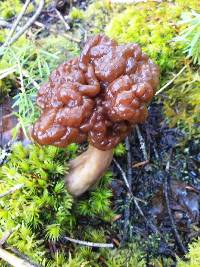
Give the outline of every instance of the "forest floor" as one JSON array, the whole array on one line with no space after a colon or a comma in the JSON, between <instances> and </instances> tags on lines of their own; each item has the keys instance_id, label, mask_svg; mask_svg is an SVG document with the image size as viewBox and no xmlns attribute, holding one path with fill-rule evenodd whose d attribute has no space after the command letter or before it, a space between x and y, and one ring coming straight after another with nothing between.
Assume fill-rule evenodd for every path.
<instances>
[{"instance_id":1,"label":"forest floor","mask_svg":"<svg viewBox=\"0 0 200 267\"><path fill-rule=\"evenodd\" d=\"M199 181L200 155L200 144L197 136L187 140L187 134L177 125L171 128L163 110L164 106L162 99L157 97L149 107L149 117L143 125L136 126L116 153L110 168L113 178L109 186L112 192L111 203L111 208L115 213L114 219L110 221L105 221L101 218L80 215L78 224L82 227L88 225L93 228L104 228L108 240L113 243L115 247L119 249L130 242L137 242L145 260L145 266L176 266L177 256L182 257L187 252L189 243L200 235L199 220L200 185ZM51 37L52 32L56 32L57 36L63 36L70 42L75 43L76 47L75 55L80 52L87 37L90 33L91 21L87 22L78 19L68 19L63 24L63 20L72 8L66 5L68 1L57 1L57 13L54 4L49 4L41 11L40 15L31 26L26 34L30 39L36 36L36 40ZM8 96L1 99L0 109L1 127L1 137L0 141L1 149L0 161L3 167L9 160L9 154L15 141L11 140L11 131L22 122L23 116L19 112L19 103L13 109L12 105L21 99L19 87L21 83L20 75L16 77L11 77L10 80L14 81ZM80 10L87 10L90 1L74 1L73 7L80 8ZM16 141L23 141L26 146L29 142L24 136L22 127ZM28 99L34 104L37 87ZM10 29L14 23L16 15L7 20ZM40 76L38 80L34 75L33 79L38 87L43 81ZM100 266L103 266L104 262L99 255ZM80 199L83 201L88 198L87 194ZM59 247L60 240L52 248ZM53 56L46 60L54 61ZM30 18L33 12L25 17ZM82 235L76 235L82 240ZM73 251L69 244L69 251ZM55 66L51 65L50 70ZM27 86L31 86L29 81Z\"/></svg>"}]
</instances>

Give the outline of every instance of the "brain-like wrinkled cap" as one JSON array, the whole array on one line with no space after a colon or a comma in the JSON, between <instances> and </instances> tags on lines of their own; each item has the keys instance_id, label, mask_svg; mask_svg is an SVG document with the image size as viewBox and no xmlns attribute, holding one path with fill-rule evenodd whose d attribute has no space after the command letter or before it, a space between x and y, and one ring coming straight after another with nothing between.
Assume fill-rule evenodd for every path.
<instances>
[{"instance_id":1,"label":"brain-like wrinkled cap","mask_svg":"<svg viewBox=\"0 0 200 267\"><path fill-rule=\"evenodd\" d=\"M86 43L84 48L80 56L62 64L51 74L48 82L41 87L38 93L37 102L42 111L41 115L37 122L33 125L32 136L40 145L47 145L49 144L64 147L73 142L78 143L88 140L92 145L101 150L106 150L111 149L127 136L133 125L144 122L147 117L148 113L146 105L150 102L154 94L159 81L159 72L158 68L141 50L138 44L131 44L119 45L113 40L101 35L99 35L89 39Z\"/></svg>"}]
</instances>

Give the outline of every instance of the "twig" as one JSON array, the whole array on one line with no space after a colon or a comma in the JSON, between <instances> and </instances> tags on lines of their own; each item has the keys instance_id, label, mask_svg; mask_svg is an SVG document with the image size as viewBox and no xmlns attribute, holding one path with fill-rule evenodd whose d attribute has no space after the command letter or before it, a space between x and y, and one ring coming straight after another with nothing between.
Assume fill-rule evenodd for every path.
<instances>
[{"instance_id":1,"label":"twig","mask_svg":"<svg viewBox=\"0 0 200 267\"><path fill-rule=\"evenodd\" d=\"M138 203L138 201L141 199L138 199L133 195L132 190L130 190L126 197L126 198L125 202L128 208L126 208L124 216L125 216L124 230L125 234L126 235L127 235L128 221L130 216L130 212L129 208L131 201L132 199L139 213L142 217L147 225L152 231L153 232L160 235L159 231L155 225L149 220L151 219L147 219L144 214ZM130 143L128 138L126 138L126 143L128 168L128 173L127 171L128 178L124 179L129 183L129 186L126 188L131 188L130 183L131 185L132 179L132 163L130 147ZM122 177L126 176L122 168L118 169L121 171L122 175ZM126 239L126 236L124 236L124 239Z\"/></svg>"},{"instance_id":2,"label":"twig","mask_svg":"<svg viewBox=\"0 0 200 267\"><path fill-rule=\"evenodd\" d=\"M122 177L128 190L129 190L130 193L131 191L131 189L128 181L125 173L120 165L117 161L117 160L113 158L113 161L121 173L122 175Z\"/></svg>"},{"instance_id":3,"label":"twig","mask_svg":"<svg viewBox=\"0 0 200 267\"><path fill-rule=\"evenodd\" d=\"M143 166L149 163L149 160L147 160L140 162L136 163L133 165L132 166L133 168L137 168L141 166Z\"/></svg>"},{"instance_id":4,"label":"twig","mask_svg":"<svg viewBox=\"0 0 200 267\"><path fill-rule=\"evenodd\" d=\"M78 43L80 43L81 40L78 39L66 33L64 33L64 36L71 41Z\"/></svg>"},{"instance_id":5,"label":"twig","mask_svg":"<svg viewBox=\"0 0 200 267\"><path fill-rule=\"evenodd\" d=\"M132 184L132 159L131 155L129 138L127 137L125 141L127 153L127 180L125 177L126 184L128 184L127 189L128 187L129 191L126 195L125 202L125 208L126 206L124 213L124 231L123 229L124 234L122 242L123 243L125 242L128 236L129 229L130 211L130 207L132 200L132 192L131 188ZM124 175L123 176L124 178Z\"/></svg>"},{"instance_id":6,"label":"twig","mask_svg":"<svg viewBox=\"0 0 200 267\"><path fill-rule=\"evenodd\" d=\"M11 194L17 190L21 189L24 185L25 184L18 184L16 185L7 191L1 194L0 193L0 198L2 198L10 194Z\"/></svg>"},{"instance_id":7,"label":"twig","mask_svg":"<svg viewBox=\"0 0 200 267\"><path fill-rule=\"evenodd\" d=\"M67 32L70 28L70 27L66 21L64 17L59 11L56 7L55 10L59 18L63 23L65 27L65 28Z\"/></svg>"},{"instance_id":8,"label":"twig","mask_svg":"<svg viewBox=\"0 0 200 267\"><path fill-rule=\"evenodd\" d=\"M0 18L0 27L7 28L11 28L12 26L12 24Z\"/></svg>"},{"instance_id":9,"label":"twig","mask_svg":"<svg viewBox=\"0 0 200 267\"><path fill-rule=\"evenodd\" d=\"M132 162L131 149L130 144L128 136L125 141L127 153L127 178L130 188L132 187Z\"/></svg>"},{"instance_id":10,"label":"twig","mask_svg":"<svg viewBox=\"0 0 200 267\"><path fill-rule=\"evenodd\" d=\"M65 29L67 32L70 28L66 21L65 20L65 19L59 11L55 8L55 10L60 20L61 20L65 27ZM67 33L66 33L64 34L67 38L68 39L75 42L79 43L81 41L73 37Z\"/></svg>"},{"instance_id":11,"label":"twig","mask_svg":"<svg viewBox=\"0 0 200 267\"><path fill-rule=\"evenodd\" d=\"M185 65L171 80L157 91L155 95L157 95L163 91L171 84L172 84L175 79L187 68L187 65Z\"/></svg>"},{"instance_id":12,"label":"twig","mask_svg":"<svg viewBox=\"0 0 200 267\"><path fill-rule=\"evenodd\" d=\"M3 246L8 239L11 235L16 229L17 228L13 229L12 229L4 233L4 234L0 241L0 246Z\"/></svg>"},{"instance_id":13,"label":"twig","mask_svg":"<svg viewBox=\"0 0 200 267\"><path fill-rule=\"evenodd\" d=\"M30 4L30 0L26 0L25 4L24 4L22 9L18 16L13 24L13 25L5 42L5 46L7 46L8 43L16 29L20 21L25 13L27 9L29 4Z\"/></svg>"},{"instance_id":14,"label":"twig","mask_svg":"<svg viewBox=\"0 0 200 267\"><path fill-rule=\"evenodd\" d=\"M0 74L0 80L4 79L6 77L11 74L15 72L17 67L16 65L15 65L11 67L1 71Z\"/></svg>"},{"instance_id":15,"label":"twig","mask_svg":"<svg viewBox=\"0 0 200 267\"><path fill-rule=\"evenodd\" d=\"M119 163L118 163L116 159L113 158L113 160L116 166L119 170L121 174L126 186L129 191L129 194L130 192L132 198L136 199L136 200L145 203L143 204L147 204L146 201L143 200L134 196L132 192L126 176L126 174L123 170Z\"/></svg>"},{"instance_id":16,"label":"twig","mask_svg":"<svg viewBox=\"0 0 200 267\"><path fill-rule=\"evenodd\" d=\"M166 171L166 175L164 175L164 193L167 209L168 214L172 225L172 229L174 234L174 237L181 252L185 254L187 251L182 242L178 232L176 226L172 213L170 206L169 196L168 191L169 193L169 175Z\"/></svg>"},{"instance_id":17,"label":"twig","mask_svg":"<svg viewBox=\"0 0 200 267\"><path fill-rule=\"evenodd\" d=\"M34 24L35 25L38 27L43 28L41 29L46 29L47 28L46 25L45 25L42 23L38 21L35 21Z\"/></svg>"},{"instance_id":18,"label":"twig","mask_svg":"<svg viewBox=\"0 0 200 267\"><path fill-rule=\"evenodd\" d=\"M59 11L56 7L55 10L60 20L61 20L65 27L65 29L67 32L70 28L70 27L67 23L64 17ZM70 40L78 43L81 41L73 37L67 33L63 34Z\"/></svg>"},{"instance_id":19,"label":"twig","mask_svg":"<svg viewBox=\"0 0 200 267\"><path fill-rule=\"evenodd\" d=\"M11 245L5 244L4 244L3 248L4 246L4 248L9 250L13 253L18 257L23 260L24 260L32 266L30 267L40 267L42 266L38 264L33 262L32 261L27 255L25 255L18 250L17 248L13 247L9 246Z\"/></svg>"},{"instance_id":20,"label":"twig","mask_svg":"<svg viewBox=\"0 0 200 267\"><path fill-rule=\"evenodd\" d=\"M147 154L145 142L143 138L139 128L137 124L136 126L136 130L140 144L140 147L142 151L144 160L147 161L148 161L148 156Z\"/></svg>"},{"instance_id":21,"label":"twig","mask_svg":"<svg viewBox=\"0 0 200 267\"><path fill-rule=\"evenodd\" d=\"M8 263L15 267L33 267L35 266L29 263L23 259L22 259L7 251L1 247L0 248L0 258L7 262Z\"/></svg>"},{"instance_id":22,"label":"twig","mask_svg":"<svg viewBox=\"0 0 200 267\"><path fill-rule=\"evenodd\" d=\"M79 240L68 237L67 238L66 236L62 238L64 239L71 242L81 245L92 247L107 248L113 248L114 246L114 244L112 243L97 243L86 241Z\"/></svg>"},{"instance_id":23,"label":"twig","mask_svg":"<svg viewBox=\"0 0 200 267\"><path fill-rule=\"evenodd\" d=\"M28 72L28 71L24 69L20 70L22 71L23 76L25 76L25 77L30 79L31 82L38 91L40 89L40 85L34 80Z\"/></svg>"},{"instance_id":24,"label":"twig","mask_svg":"<svg viewBox=\"0 0 200 267\"><path fill-rule=\"evenodd\" d=\"M77 39L74 37L66 33L63 33L63 36L67 38L69 40L74 42L79 43L82 41L78 39ZM57 34L57 31L55 29L51 28L49 29L50 33Z\"/></svg>"},{"instance_id":25,"label":"twig","mask_svg":"<svg viewBox=\"0 0 200 267\"><path fill-rule=\"evenodd\" d=\"M27 70L23 69L20 66L19 68L19 64L17 65L15 65L2 71L0 71L0 80L3 79L9 75L17 71L17 67L20 71L19 72L21 71L23 76L25 76L25 77L30 79L32 84L38 89L40 88L39 84L31 77Z\"/></svg>"},{"instance_id":26,"label":"twig","mask_svg":"<svg viewBox=\"0 0 200 267\"><path fill-rule=\"evenodd\" d=\"M33 24L40 14L44 6L45 2L45 0L40 0L39 3L38 7L34 14L20 30L11 38L10 39L7 43L4 44L1 48L5 49L5 48L10 46L11 45L20 38L23 33L25 33L28 28ZM2 50L1 53L2 55Z\"/></svg>"}]
</instances>

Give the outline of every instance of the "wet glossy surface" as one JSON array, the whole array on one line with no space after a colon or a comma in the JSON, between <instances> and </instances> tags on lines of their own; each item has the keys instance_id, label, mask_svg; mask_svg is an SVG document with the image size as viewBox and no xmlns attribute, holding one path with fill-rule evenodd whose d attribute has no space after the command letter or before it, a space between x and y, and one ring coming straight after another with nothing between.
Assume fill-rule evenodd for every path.
<instances>
[{"instance_id":1,"label":"wet glossy surface","mask_svg":"<svg viewBox=\"0 0 200 267\"><path fill-rule=\"evenodd\" d=\"M107 150L113 148L122 140L126 137L133 125L144 122L148 114L146 105L150 102L154 94L159 81L159 71L156 65L143 53L137 44L118 45L115 41L111 40L104 36L98 35L88 40L79 58L76 58L60 65L51 75L48 82L42 86L38 93L37 103L42 110L41 116L34 126L32 132L33 138L39 143L43 145L51 144L64 147L73 142L80 143L87 140L94 146L102 150Z\"/></svg>"}]
</instances>

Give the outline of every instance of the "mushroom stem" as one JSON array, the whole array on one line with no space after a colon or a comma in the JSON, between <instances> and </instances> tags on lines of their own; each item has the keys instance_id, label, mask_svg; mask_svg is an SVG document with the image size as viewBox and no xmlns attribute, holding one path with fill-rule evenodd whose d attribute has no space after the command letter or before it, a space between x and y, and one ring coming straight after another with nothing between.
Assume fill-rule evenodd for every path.
<instances>
[{"instance_id":1,"label":"mushroom stem","mask_svg":"<svg viewBox=\"0 0 200 267\"><path fill-rule=\"evenodd\" d=\"M108 150L104 151L98 149L91 145L89 145L88 150L73 160L70 161L70 169L69 173L66 177L66 183L68 191L74 196L77 197L84 193L85 192L92 186L99 181L99 180L103 174L109 166L112 160L113 156L113 152L112 150Z\"/></svg>"}]
</instances>

